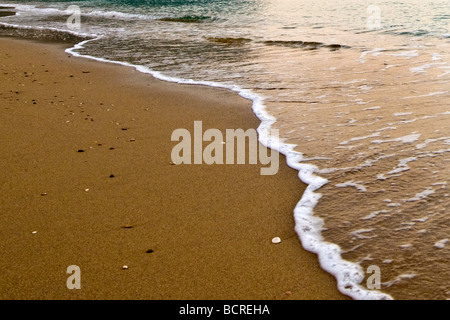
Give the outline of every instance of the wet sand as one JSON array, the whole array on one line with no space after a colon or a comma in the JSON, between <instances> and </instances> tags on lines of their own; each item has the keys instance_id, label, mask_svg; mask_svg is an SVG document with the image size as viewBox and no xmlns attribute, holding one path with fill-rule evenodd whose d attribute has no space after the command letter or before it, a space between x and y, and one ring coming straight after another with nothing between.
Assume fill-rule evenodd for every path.
<instances>
[{"instance_id":1,"label":"wet sand","mask_svg":"<svg viewBox=\"0 0 450 320\"><path fill-rule=\"evenodd\" d=\"M64 45L0 38L0 115L1 153L0 200L1 216L0 245L0 299L316 299L347 299L338 292L335 279L321 269L315 255L304 250L295 232L292 212L304 189L296 171L286 166L284 157L280 157L280 170L275 176L260 176L261 165L171 165L171 151L175 144L170 138L174 129L185 128L192 132L194 120L203 120L203 129L256 128L260 123L252 112L250 102L227 90L162 82L129 68L72 57L64 52ZM75 264L81 269L81 290L69 290L66 285L67 267ZM283 240L274 245L270 239L277 236Z\"/></svg>"}]
</instances>

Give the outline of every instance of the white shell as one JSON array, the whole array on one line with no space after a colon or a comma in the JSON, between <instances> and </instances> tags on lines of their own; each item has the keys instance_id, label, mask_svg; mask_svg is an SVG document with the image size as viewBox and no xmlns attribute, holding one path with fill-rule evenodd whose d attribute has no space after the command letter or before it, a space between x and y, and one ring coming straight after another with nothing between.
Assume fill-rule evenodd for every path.
<instances>
[{"instance_id":1,"label":"white shell","mask_svg":"<svg viewBox=\"0 0 450 320\"><path fill-rule=\"evenodd\" d=\"M275 237L272 239L272 243L277 244L281 242L281 239L279 237Z\"/></svg>"},{"instance_id":2,"label":"white shell","mask_svg":"<svg viewBox=\"0 0 450 320\"><path fill-rule=\"evenodd\" d=\"M129 266L125 265L121 268L124 269L128 269L128 267Z\"/></svg>"}]
</instances>

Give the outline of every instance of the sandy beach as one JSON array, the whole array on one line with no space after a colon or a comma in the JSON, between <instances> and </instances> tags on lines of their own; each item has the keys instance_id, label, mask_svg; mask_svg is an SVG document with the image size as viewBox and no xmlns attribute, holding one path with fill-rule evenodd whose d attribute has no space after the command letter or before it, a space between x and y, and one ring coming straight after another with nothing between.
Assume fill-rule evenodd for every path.
<instances>
[{"instance_id":1,"label":"sandy beach","mask_svg":"<svg viewBox=\"0 0 450 320\"><path fill-rule=\"evenodd\" d=\"M217 128L224 132L228 128L256 128L260 122L252 112L250 102L227 90L162 82L130 68L73 57L64 52L65 45L4 38L0 42L0 115L1 153L0 202L1 216L0 247L2 254L0 265L0 299L342 299L334 278L321 269L315 255L304 250L295 232L292 212L305 187L297 177L297 172L286 165L284 157L280 157L280 170L275 176L260 176L260 165L171 165L172 132L180 127L192 130L194 121L202 120L204 128ZM68 290L66 268L75 264L81 269L81 290ZM282 243L273 244L270 239L279 236Z\"/></svg>"}]
</instances>

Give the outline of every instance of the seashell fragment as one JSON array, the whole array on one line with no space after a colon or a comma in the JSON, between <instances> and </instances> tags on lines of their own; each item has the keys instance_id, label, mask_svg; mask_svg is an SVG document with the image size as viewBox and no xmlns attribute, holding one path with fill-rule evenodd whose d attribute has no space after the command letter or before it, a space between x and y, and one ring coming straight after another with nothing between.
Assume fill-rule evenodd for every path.
<instances>
[{"instance_id":1,"label":"seashell fragment","mask_svg":"<svg viewBox=\"0 0 450 320\"><path fill-rule=\"evenodd\" d=\"M279 237L275 237L272 239L272 243L277 244L281 242L281 239Z\"/></svg>"}]
</instances>

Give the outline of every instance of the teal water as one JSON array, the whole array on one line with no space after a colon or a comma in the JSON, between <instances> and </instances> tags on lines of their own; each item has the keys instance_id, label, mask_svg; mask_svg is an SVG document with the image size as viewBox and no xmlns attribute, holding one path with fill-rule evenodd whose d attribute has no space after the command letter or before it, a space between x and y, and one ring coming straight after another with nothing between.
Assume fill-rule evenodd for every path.
<instances>
[{"instance_id":1,"label":"teal water","mask_svg":"<svg viewBox=\"0 0 450 320\"><path fill-rule=\"evenodd\" d=\"M340 291L355 298L434 299L450 299L450 279L448 235L450 230L448 179L449 175L450 151L450 7L447 0L362 1L358 0L333 1L281 0L101 1L0 1L0 5L15 7L16 15L0 18L0 35L20 36L81 42L71 53L129 64L167 80L226 86L253 100L255 113L277 119L271 126L279 130L283 142L293 147L280 147L288 156L288 164L299 170L299 177L312 186L293 210L297 231L304 247L317 254L322 267L337 277ZM381 270L381 286L375 290L367 287L368 267L375 265ZM79 7L79 27L73 23L78 11Z\"/></svg>"}]
</instances>

